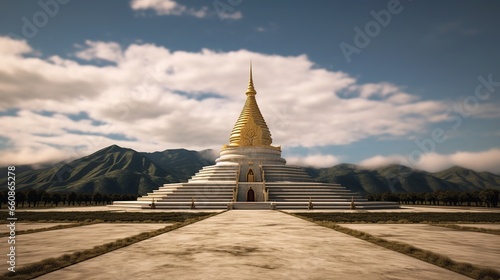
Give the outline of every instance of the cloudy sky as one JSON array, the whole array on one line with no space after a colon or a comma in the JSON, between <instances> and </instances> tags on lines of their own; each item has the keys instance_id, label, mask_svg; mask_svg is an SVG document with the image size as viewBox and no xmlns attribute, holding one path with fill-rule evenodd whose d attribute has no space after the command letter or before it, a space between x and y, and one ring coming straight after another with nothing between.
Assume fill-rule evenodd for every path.
<instances>
[{"instance_id":1,"label":"cloudy sky","mask_svg":"<svg viewBox=\"0 0 500 280\"><path fill-rule=\"evenodd\" d=\"M112 144L148 152L176 148L219 150L222 144L228 143L230 131L244 104L249 62L253 61L258 103L272 133L274 145L281 145L284 157L291 163L321 167L347 162L372 167L392 162L430 171L438 171L454 165L500 174L500 16L500 3L496 1L307 1L219 0L209 1L135 0L131 1L59 0L19 1L0 1L0 165L45 163L78 158Z\"/></svg>"}]
</instances>

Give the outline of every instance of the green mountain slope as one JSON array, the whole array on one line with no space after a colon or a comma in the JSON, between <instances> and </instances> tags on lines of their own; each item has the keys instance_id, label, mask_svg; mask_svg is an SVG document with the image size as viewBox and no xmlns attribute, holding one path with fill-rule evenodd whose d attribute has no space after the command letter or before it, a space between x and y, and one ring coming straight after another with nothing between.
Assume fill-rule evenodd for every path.
<instances>
[{"instance_id":1,"label":"green mountain slope","mask_svg":"<svg viewBox=\"0 0 500 280\"><path fill-rule=\"evenodd\" d=\"M166 171L141 154L133 150L113 145L88 156L73 161L68 163L59 164L53 167L44 169L29 171L17 175L16 185L18 190L33 189L55 192L59 191L64 192L72 191L94 193L92 192L111 193L119 193L144 194L157 188L165 183L177 182L179 179L173 174Z\"/></svg>"},{"instance_id":2,"label":"green mountain slope","mask_svg":"<svg viewBox=\"0 0 500 280\"><path fill-rule=\"evenodd\" d=\"M438 190L472 191L487 188L495 188L500 189L500 176L486 172L477 172L459 167L452 168L438 173L431 173L419 170L413 170L405 166L399 165L391 165L382 167L375 169L368 169L350 164L340 164L330 168L323 168L319 169L307 168L306 171L317 181L324 182L339 183L354 191L365 193L396 192L432 192Z\"/></svg>"},{"instance_id":3,"label":"green mountain slope","mask_svg":"<svg viewBox=\"0 0 500 280\"><path fill-rule=\"evenodd\" d=\"M374 170L376 172L385 179L390 190L394 192L432 192L438 190L470 190L467 186L458 185L436 177L426 171L418 170L414 170L408 167L400 165L388 165L390 166L381 167Z\"/></svg>"},{"instance_id":4,"label":"green mountain slope","mask_svg":"<svg viewBox=\"0 0 500 280\"><path fill-rule=\"evenodd\" d=\"M215 164L214 159L210 158L210 150L205 150L200 152L183 149L173 149L171 150L166 150L161 152L147 153L141 153L147 158L162 168L176 175L176 178L182 181L186 181L199 170L204 166Z\"/></svg>"},{"instance_id":5,"label":"green mountain slope","mask_svg":"<svg viewBox=\"0 0 500 280\"><path fill-rule=\"evenodd\" d=\"M350 190L358 192L369 193L377 193L387 191L386 183L383 177L370 170L360 168L355 165L349 164L340 164L330 168L323 168L319 169L307 168L306 170L311 177L317 181L332 183L338 183L349 188Z\"/></svg>"},{"instance_id":6,"label":"green mountain slope","mask_svg":"<svg viewBox=\"0 0 500 280\"><path fill-rule=\"evenodd\" d=\"M475 172L475 171L457 166L455 166L448 169L438 172L432 174L439 178L461 185L465 185L470 186L478 190L486 188L499 188L500 184L500 176L487 172Z\"/></svg>"}]
</instances>

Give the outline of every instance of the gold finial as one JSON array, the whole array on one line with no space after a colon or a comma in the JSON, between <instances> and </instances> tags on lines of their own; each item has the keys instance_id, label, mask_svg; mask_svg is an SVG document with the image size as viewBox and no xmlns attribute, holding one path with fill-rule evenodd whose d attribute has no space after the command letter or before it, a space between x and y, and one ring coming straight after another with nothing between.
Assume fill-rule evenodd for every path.
<instances>
[{"instance_id":1,"label":"gold finial","mask_svg":"<svg viewBox=\"0 0 500 280\"><path fill-rule=\"evenodd\" d=\"M256 94L253 83L252 70L252 64L250 61L249 85L246 93L247 97L243 108L239 117L234 126L230 136L230 144L223 147L223 149L230 147L263 147L280 150L280 147L271 146L272 142L271 134L257 104L255 96Z\"/></svg>"},{"instance_id":2,"label":"gold finial","mask_svg":"<svg viewBox=\"0 0 500 280\"><path fill-rule=\"evenodd\" d=\"M249 95L256 95L256 91L255 91L253 83L252 70L252 62L250 62L250 72L249 85L246 93L247 97Z\"/></svg>"}]
</instances>

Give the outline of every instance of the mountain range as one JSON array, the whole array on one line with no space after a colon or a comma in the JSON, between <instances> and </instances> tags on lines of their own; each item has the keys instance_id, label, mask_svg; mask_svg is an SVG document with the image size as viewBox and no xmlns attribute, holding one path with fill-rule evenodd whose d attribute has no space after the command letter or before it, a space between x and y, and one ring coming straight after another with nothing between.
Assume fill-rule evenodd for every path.
<instances>
[{"instance_id":1,"label":"mountain range","mask_svg":"<svg viewBox=\"0 0 500 280\"><path fill-rule=\"evenodd\" d=\"M439 172L433 173L420 170L416 170L402 165L389 165L373 169L369 169L351 164L340 164L333 167L317 169L311 168L305 168L309 175L317 181L339 183L347 187L353 191L364 193L401 192L433 192L439 190L470 191L481 190L487 188L493 188L500 189L500 176L487 172L478 172L458 166L455 166Z\"/></svg>"},{"instance_id":2,"label":"mountain range","mask_svg":"<svg viewBox=\"0 0 500 280\"><path fill-rule=\"evenodd\" d=\"M64 162L38 169L34 169L29 166L18 166L16 173L16 185L18 190L36 189L51 192L82 192L89 193L98 192L103 193L146 194L166 183L182 182L186 181L200 169L204 166L214 164L214 158L211 149L198 152L181 149L173 149L151 153L143 153L113 145L92 154L70 162ZM341 164L328 168L305 168L307 173L316 181L334 183L339 183L353 191L362 193L401 192L430 192L441 190L474 191L489 188L500 189L500 176L487 172L478 172L457 166L435 173L412 169L402 165L392 165L370 169L351 164ZM6 185L6 177L0 177L0 185Z\"/></svg>"}]
</instances>

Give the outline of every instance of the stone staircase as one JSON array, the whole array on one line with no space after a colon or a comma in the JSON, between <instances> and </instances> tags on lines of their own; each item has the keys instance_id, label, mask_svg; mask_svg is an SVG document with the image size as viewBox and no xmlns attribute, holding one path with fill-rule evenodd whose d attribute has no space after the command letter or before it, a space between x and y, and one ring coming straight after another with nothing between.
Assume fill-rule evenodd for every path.
<instances>
[{"instance_id":1,"label":"stone staircase","mask_svg":"<svg viewBox=\"0 0 500 280\"><path fill-rule=\"evenodd\" d=\"M311 182L313 181L310 177L305 171L304 169L298 166L284 165L263 165L262 168L264 172L265 176L266 182L288 182L286 181L295 182Z\"/></svg>"},{"instance_id":2,"label":"stone staircase","mask_svg":"<svg viewBox=\"0 0 500 280\"><path fill-rule=\"evenodd\" d=\"M309 209L311 203L313 209L351 209L351 203L354 202L355 209L378 209L399 208L399 204L388 202L376 202L370 201L338 184L333 184L310 182L266 182L266 187L268 190L268 201L275 203L277 209Z\"/></svg>"},{"instance_id":3,"label":"stone staircase","mask_svg":"<svg viewBox=\"0 0 500 280\"><path fill-rule=\"evenodd\" d=\"M351 209L352 201L357 209L382 209L399 208L398 204L390 202L376 202L370 201L338 184L331 184L314 182L301 167L281 165L263 165L262 169L266 180L265 184L258 182L253 184L264 185L268 193L268 202L246 202L236 201L237 178L239 177L239 166L235 164L218 164L204 167L185 183L167 184L152 192L134 201L116 201L109 207L120 207L144 209L204 209L271 209L274 205L276 209L309 209L311 205L313 209ZM251 183L240 183L240 187ZM244 195L238 200L243 200Z\"/></svg>"},{"instance_id":4,"label":"stone staircase","mask_svg":"<svg viewBox=\"0 0 500 280\"><path fill-rule=\"evenodd\" d=\"M153 192L137 199L137 201L126 201L114 202L112 206L119 207L135 207L145 209L150 209L154 200L155 209L190 209L194 206L195 209L226 209L229 202L233 200L235 184L234 180L232 181L214 181L202 183L203 182L194 182L175 184L166 184Z\"/></svg>"},{"instance_id":5,"label":"stone staircase","mask_svg":"<svg viewBox=\"0 0 500 280\"><path fill-rule=\"evenodd\" d=\"M238 171L238 165L212 165L210 166L205 166L192 177L188 182L196 182L217 181L230 181L234 182L236 179Z\"/></svg>"},{"instance_id":6,"label":"stone staircase","mask_svg":"<svg viewBox=\"0 0 500 280\"><path fill-rule=\"evenodd\" d=\"M166 184L153 192L137 199L137 201L119 201L113 203L112 207L131 207L143 209L151 209L154 200L154 208L159 209L192 209L194 205L194 209L226 209L229 202L233 201L236 182L236 178L238 174L238 165L213 165L204 167L185 183L170 184Z\"/></svg>"}]
</instances>

